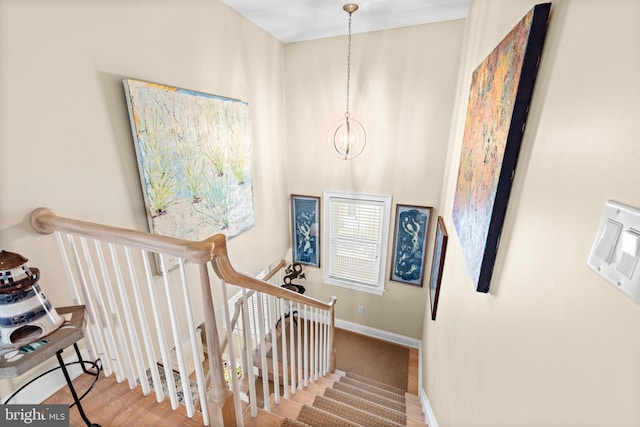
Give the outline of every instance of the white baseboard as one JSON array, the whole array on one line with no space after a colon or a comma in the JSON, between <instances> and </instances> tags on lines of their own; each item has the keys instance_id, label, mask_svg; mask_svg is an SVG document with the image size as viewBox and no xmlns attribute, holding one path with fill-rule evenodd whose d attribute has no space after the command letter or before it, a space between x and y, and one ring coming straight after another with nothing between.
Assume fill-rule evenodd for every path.
<instances>
[{"instance_id":1,"label":"white baseboard","mask_svg":"<svg viewBox=\"0 0 640 427\"><path fill-rule=\"evenodd\" d=\"M421 341L416 339L386 331L351 322L339 319L336 319L335 323L336 327L376 338L407 347L421 349Z\"/></svg>"},{"instance_id":2,"label":"white baseboard","mask_svg":"<svg viewBox=\"0 0 640 427\"><path fill-rule=\"evenodd\" d=\"M10 404L39 404L67 385L65 378L61 370L58 369L47 374L28 385L11 399ZM34 375L24 374L25 381L17 387L16 390L24 385L41 373L59 366L57 359L54 356L46 366L43 364L44 369L37 371L34 370ZM77 356L72 346L63 352L63 359L66 364L78 361ZM83 372L80 364L74 364L66 367L72 381ZM81 349L81 354L84 361L90 360L86 349ZM11 394L2 398L2 404Z\"/></svg>"},{"instance_id":3,"label":"white baseboard","mask_svg":"<svg viewBox=\"0 0 640 427\"><path fill-rule=\"evenodd\" d=\"M424 389L420 388L420 400L425 417L425 423L430 427L439 427L434 413Z\"/></svg>"}]
</instances>

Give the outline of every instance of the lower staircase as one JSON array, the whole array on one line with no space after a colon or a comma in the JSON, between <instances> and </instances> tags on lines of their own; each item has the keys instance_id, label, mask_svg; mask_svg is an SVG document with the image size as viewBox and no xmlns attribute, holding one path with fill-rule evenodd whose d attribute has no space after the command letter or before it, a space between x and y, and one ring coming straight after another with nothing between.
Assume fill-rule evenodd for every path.
<instances>
[{"instance_id":1,"label":"lower staircase","mask_svg":"<svg viewBox=\"0 0 640 427\"><path fill-rule=\"evenodd\" d=\"M376 355L372 361L365 362L366 357L342 356L365 367L375 366L377 372L359 371L357 365L338 371L335 317L336 296L325 302L282 287L284 261L268 267L256 278L236 271L230 261L224 233L196 242L57 216L50 209L38 208L31 214L30 223L36 232L55 235L73 304L85 306L84 345L91 361L100 359L104 374L82 401L92 422L105 426L166 426L211 425L215 427L240 425L255 426L425 426L417 396L346 372L350 370L359 374L396 373L377 369L393 369L396 357L390 362ZM48 403L65 403L71 399L61 390L49 399ZM273 387L254 387L257 378L274 379ZM212 291L216 287L226 303L215 308ZM78 410L71 410L70 426L89 424L77 419ZM204 348L200 352L198 338L203 330ZM203 350L207 355L204 365L197 364ZM408 383L406 390L418 393ZM210 276L211 268L218 278ZM247 385L248 393L240 388Z\"/></svg>"},{"instance_id":2,"label":"lower staircase","mask_svg":"<svg viewBox=\"0 0 640 427\"><path fill-rule=\"evenodd\" d=\"M248 427L278 426L293 427L388 427L406 426L417 427L426 425L418 396L408 393L401 389L358 375L337 370L333 373L325 375L303 389L299 389L287 399L283 398L276 405L273 393L270 402L271 413L259 409L257 418L251 417L250 411L245 412L244 425Z\"/></svg>"}]
</instances>

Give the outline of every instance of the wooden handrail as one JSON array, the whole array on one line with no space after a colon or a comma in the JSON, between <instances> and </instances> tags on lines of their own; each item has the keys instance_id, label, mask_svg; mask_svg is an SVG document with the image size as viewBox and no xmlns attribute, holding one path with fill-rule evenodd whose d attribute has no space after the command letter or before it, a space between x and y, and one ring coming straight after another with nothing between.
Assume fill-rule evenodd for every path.
<instances>
[{"instance_id":1,"label":"wooden handrail","mask_svg":"<svg viewBox=\"0 0 640 427\"><path fill-rule=\"evenodd\" d=\"M241 310L244 300L241 298L236 301L234 305L234 314L230 322L229 330L234 330L237 324ZM263 280L267 281L271 279L277 272L286 266L286 260L281 260L274 268L266 274ZM221 352L224 352L228 343L228 336L225 336L221 344ZM247 298L251 297L256 291L252 290L246 294Z\"/></svg>"},{"instance_id":2,"label":"wooden handrail","mask_svg":"<svg viewBox=\"0 0 640 427\"><path fill-rule=\"evenodd\" d=\"M326 303L318 300L281 287L276 287L264 281L237 272L230 263L226 247L226 239L219 239L215 241L213 260L211 260L212 266L217 275L227 283L261 292L285 299L325 310L331 310L337 299L334 295ZM215 238L221 235L217 235L212 237Z\"/></svg>"},{"instance_id":3,"label":"wooden handrail","mask_svg":"<svg viewBox=\"0 0 640 427\"><path fill-rule=\"evenodd\" d=\"M263 279L264 281L268 281L280 270L286 266L286 262L283 258L272 270L267 273Z\"/></svg>"},{"instance_id":4,"label":"wooden handrail","mask_svg":"<svg viewBox=\"0 0 640 427\"><path fill-rule=\"evenodd\" d=\"M216 274L227 283L232 284L326 310L330 310L337 299L333 296L328 303L279 287L275 287L267 282L237 272L231 264L227 253L226 238L225 234L217 234L201 241L192 241L99 224L73 219L58 216L48 208L38 208L32 212L30 219L33 229L42 234L49 234L55 231L64 231L138 248L160 252L180 257L195 263L211 262Z\"/></svg>"},{"instance_id":5,"label":"wooden handrail","mask_svg":"<svg viewBox=\"0 0 640 427\"><path fill-rule=\"evenodd\" d=\"M211 238L201 241L192 241L147 233L67 218L58 216L47 208L38 208L32 212L30 220L33 230L43 234L49 234L55 231L62 231L75 233L95 238L142 249L170 254L197 263L208 262L212 256L215 241L226 236L222 235L217 239Z\"/></svg>"},{"instance_id":6,"label":"wooden handrail","mask_svg":"<svg viewBox=\"0 0 640 427\"><path fill-rule=\"evenodd\" d=\"M262 280L268 281L280 270L286 266L286 260L281 260L270 272L266 274ZM240 313L239 308L243 303L244 299L238 299L235 303L235 312L234 316L231 321L231 325L230 329L234 329L237 323L238 319ZM246 298L250 298L256 291L252 290L246 294Z\"/></svg>"}]
</instances>

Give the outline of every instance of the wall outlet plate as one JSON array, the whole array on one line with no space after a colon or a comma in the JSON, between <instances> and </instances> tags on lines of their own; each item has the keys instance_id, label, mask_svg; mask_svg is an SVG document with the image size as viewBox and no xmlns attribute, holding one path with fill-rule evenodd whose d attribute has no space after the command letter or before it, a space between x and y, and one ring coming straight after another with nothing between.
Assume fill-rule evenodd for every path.
<instances>
[{"instance_id":1,"label":"wall outlet plate","mask_svg":"<svg viewBox=\"0 0 640 427\"><path fill-rule=\"evenodd\" d=\"M640 303L640 268L638 268L638 260L640 256L640 210L635 208L609 199L606 204L587 264L595 271L637 302Z\"/></svg>"}]
</instances>

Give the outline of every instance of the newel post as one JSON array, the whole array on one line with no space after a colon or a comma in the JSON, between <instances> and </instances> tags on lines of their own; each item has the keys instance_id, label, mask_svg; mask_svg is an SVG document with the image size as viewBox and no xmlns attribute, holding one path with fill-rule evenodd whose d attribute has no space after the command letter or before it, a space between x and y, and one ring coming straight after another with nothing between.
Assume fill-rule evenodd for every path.
<instances>
[{"instance_id":1,"label":"newel post","mask_svg":"<svg viewBox=\"0 0 640 427\"><path fill-rule=\"evenodd\" d=\"M237 424L234 406L234 396L225 381L221 350L213 303L207 263L202 263L200 266L200 274L201 286L204 310L206 336L210 377L210 382L207 386L207 405L210 416L210 424L214 426L228 426L235 427Z\"/></svg>"}]
</instances>

